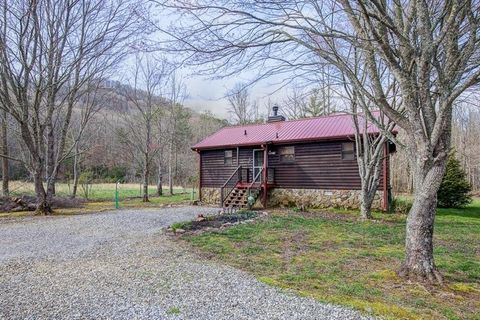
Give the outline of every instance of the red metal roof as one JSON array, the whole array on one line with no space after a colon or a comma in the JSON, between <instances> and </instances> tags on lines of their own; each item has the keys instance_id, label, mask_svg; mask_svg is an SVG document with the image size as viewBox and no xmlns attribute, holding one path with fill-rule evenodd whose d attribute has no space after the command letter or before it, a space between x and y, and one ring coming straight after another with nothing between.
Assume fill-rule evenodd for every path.
<instances>
[{"instance_id":1,"label":"red metal roof","mask_svg":"<svg viewBox=\"0 0 480 320\"><path fill-rule=\"evenodd\" d=\"M337 139L355 136L352 117L350 114L334 114L334 115L296 120L238 126L228 127L223 128L193 146L192 149L211 149L236 146L260 145L265 143L282 144L282 143L308 141ZM371 124L368 129L368 133L378 133L379 131L377 127Z\"/></svg>"}]
</instances>

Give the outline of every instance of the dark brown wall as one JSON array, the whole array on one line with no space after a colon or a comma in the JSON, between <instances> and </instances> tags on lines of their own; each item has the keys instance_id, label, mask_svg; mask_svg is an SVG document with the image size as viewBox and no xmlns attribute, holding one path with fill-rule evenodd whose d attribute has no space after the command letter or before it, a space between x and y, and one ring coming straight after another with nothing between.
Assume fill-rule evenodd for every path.
<instances>
[{"instance_id":1,"label":"dark brown wall","mask_svg":"<svg viewBox=\"0 0 480 320\"><path fill-rule=\"evenodd\" d=\"M203 151L201 152L202 162L202 187L221 187L232 174L239 165L246 167L252 167L253 148L243 148L239 149L239 160L237 164L237 148L227 150L233 150L233 163L229 165L224 164L224 150L215 150Z\"/></svg>"},{"instance_id":2,"label":"dark brown wall","mask_svg":"<svg viewBox=\"0 0 480 320\"><path fill-rule=\"evenodd\" d=\"M360 189L360 179L356 160L342 160L341 151L341 142L324 142L322 143L317 143L299 144L295 145L295 161L292 163L280 163L277 147L271 147L271 151L276 151L275 155L269 155L269 166L275 167L275 186L282 188L319 189Z\"/></svg>"},{"instance_id":3,"label":"dark brown wall","mask_svg":"<svg viewBox=\"0 0 480 320\"><path fill-rule=\"evenodd\" d=\"M275 154L269 154L268 166L275 168L275 187L282 188L311 189L360 189L360 180L358 169L357 160L342 160L341 151L341 143L346 141L332 141L330 142L319 142L313 143L295 144L295 161L292 163L282 163L279 161L278 146L269 146L269 151L275 151ZM221 187L238 166L235 160L233 165L224 165L224 150L214 150L212 151L202 151L202 187ZM243 166L251 167L252 151L255 148L240 148L240 159L239 163ZM234 159L236 159L236 149L234 149ZM382 185L378 188L381 189Z\"/></svg>"}]
</instances>

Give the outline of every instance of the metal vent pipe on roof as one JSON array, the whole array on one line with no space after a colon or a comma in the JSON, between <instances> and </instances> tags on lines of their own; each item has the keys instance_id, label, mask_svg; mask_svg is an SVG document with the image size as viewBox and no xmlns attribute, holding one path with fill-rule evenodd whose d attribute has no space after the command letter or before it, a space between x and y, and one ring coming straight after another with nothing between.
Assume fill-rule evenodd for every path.
<instances>
[{"instance_id":1,"label":"metal vent pipe on roof","mask_svg":"<svg viewBox=\"0 0 480 320\"><path fill-rule=\"evenodd\" d=\"M286 119L283 115L279 115L278 113L279 107L276 103L272 108L273 113L270 117L269 115L267 122L269 123L272 122L276 122L285 121Z\"/></svg>"}]
</instances>

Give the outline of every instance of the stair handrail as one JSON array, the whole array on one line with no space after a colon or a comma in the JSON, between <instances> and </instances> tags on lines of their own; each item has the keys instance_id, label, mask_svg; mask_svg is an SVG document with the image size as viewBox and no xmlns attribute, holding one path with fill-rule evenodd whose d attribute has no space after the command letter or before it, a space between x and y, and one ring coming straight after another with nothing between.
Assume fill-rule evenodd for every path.
<instances>
[{"instance_id":1,"label":"stair handrail","mask_svg":"<svg viewBox=\"0 0 480 320\"><path fill-rule=\"evenodd\" d=\"M241 172L242 166L238 166L232 174L226 181L222 187L221 188L221 202L222 208L224 207L224 203L226 199L234 189L238 182L242 181ZM232 186L228 187L229 183L231 183L232 180L236 182ZM226 188L230 188L226 194L225 195L225 190ZM238 177L236 181L234 179L234 177Z\"/></svg>"},{"instance_id":2,"label":"stair handrail","mask_svg":"<svg viewBox=\"0 0 480 320\"><path fill-rule=\"evenodd\" d=\"M264 169L263 167L262 167L253 179L249 186L247 188L247 194L250 196L251 189L256 182L257 178L261 175Z\"/></svg>"}]
</instances>

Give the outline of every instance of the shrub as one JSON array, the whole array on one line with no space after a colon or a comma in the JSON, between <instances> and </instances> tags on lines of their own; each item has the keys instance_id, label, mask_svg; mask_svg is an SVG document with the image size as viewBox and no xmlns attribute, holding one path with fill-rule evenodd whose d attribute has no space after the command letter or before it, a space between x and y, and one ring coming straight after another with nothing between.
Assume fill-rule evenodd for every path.
<instances>
[{"instance_id":1,"label":"shrub","mask_svg":"<svg viewBox=\"0 0 480 320\"><path fill-rule=\"evenodd\" d=\"M258 214L254 211L249 210L245 209L242 209L233 214L230 214L230 215L239 217L241 219L248 219L255 218L257 215Z\"/></svg>"},{"instance_id":2,"label":"shrub","mask_svg":"<svg viewBox=\"0 0 480 320\"><path fill-rule=\"evenodd\" d=\"M89 199L90 194L91 194L93 178L93 173L90 171L85 171L80 174L79 179L79 184L85 198L85 199Z\"/></svg>"},{"instance_id":3,"label":"shrub","mask_svg":"<svg viewBox=\"0 0 480 320\"><path fill-rule=\"evenodd\" d=\"M103 165L99 165L101 166L96 166L91 168L92 173L93 177L96 181L100 181L106 183L114 183L118 181L125 182L125 178L127 173L127 168L122 166L107 167Z\"/></svg>"},{"instance_id":4,"label":"shrub","mask_svg":"<svg viewBox=\"0 0 480 320\"><path fill-rule=\"evenodd\" d=\"M175 232L179 229L187 230L191 228L193 223L191 222L193 221L188 221L186 222L178 222L171 225L172 230Z\"/></svg>"},{"instance_id":5,"label":"shrub","mask_svg":"<svg viewBox=\"0 0 480 320\"><path fill-rule=\"evenodd\" d=\"M390 205L390 211L394 213L407 214L410 210L413 204L411 200L402 198L395 197L392 201Z\"/></svg>"},{"instance_id":6,"label":"shrub","mask_svg":"<svg viewBox=\"0 0 480 320\"><path fill-rule=\"evenodd\" d=\"M460 162L456 158L453 152L449 157L446 168L446 172L437 195L438 197L438 207L455 208L460 208L465 206L471 202L471 197L469 194L471 187L466 178L465 173L461 167Z\"/></svg>"}]
</instances>

